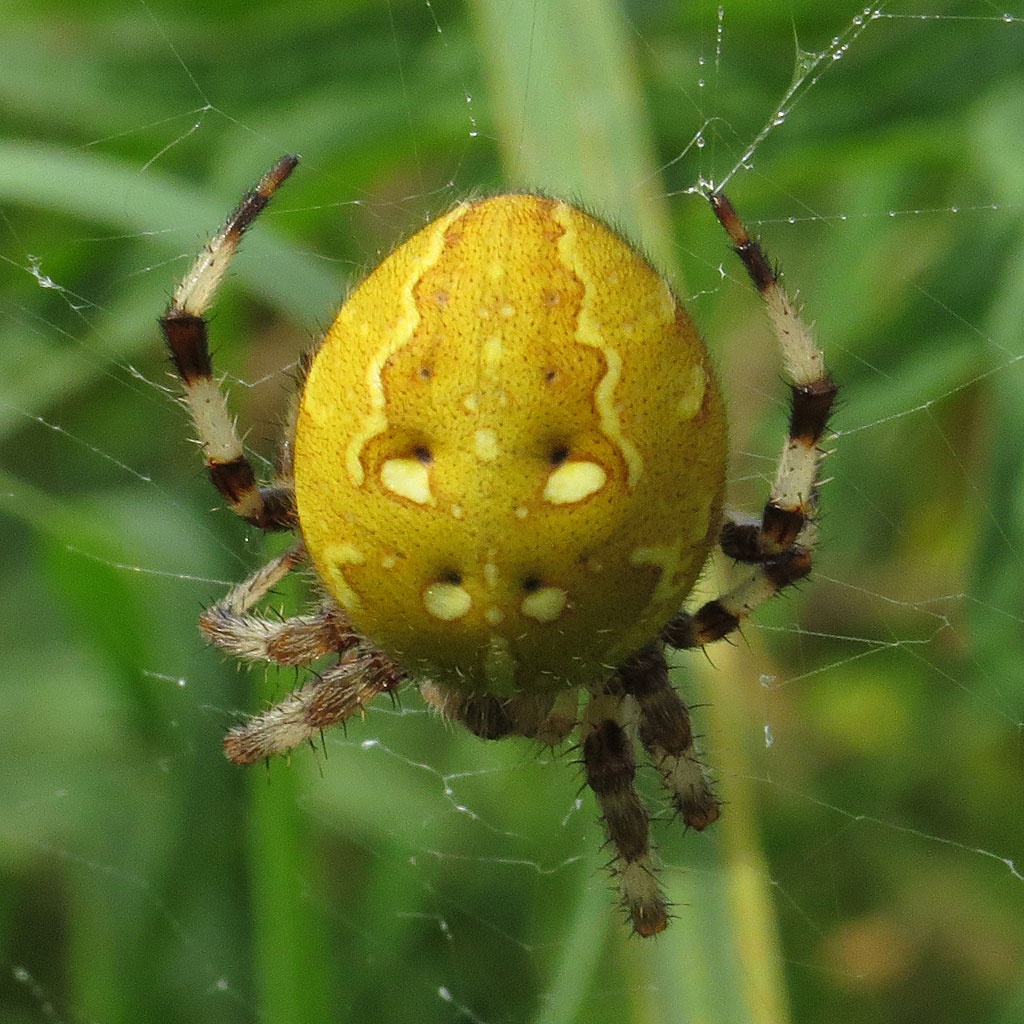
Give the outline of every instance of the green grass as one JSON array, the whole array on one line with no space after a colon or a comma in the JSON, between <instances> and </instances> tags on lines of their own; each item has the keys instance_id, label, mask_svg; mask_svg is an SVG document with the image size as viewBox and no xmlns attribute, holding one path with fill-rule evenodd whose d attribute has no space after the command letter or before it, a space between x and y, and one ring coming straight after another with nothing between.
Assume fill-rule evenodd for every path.
<instances>
[{"instance_id":1,"label":"green grass","mask_svg":"<svg viewBox=\"0 0 1024 1024\"><path fill-rule=\"evenodd\" d=\"M623 226L673 274L713 348L733 409L732 505L757 509L786 425L778 357L752 292L693 184L728 173L787 94L798 45L819 52L848 29L858 6L725 4L721 61L714 5L435 2L263 4L45 0L4 15L0 80L0 508L3 515L0 710L7 750L0 791L0 1018L5 1022L505 1022L1000 1022L1018 1021L1024 1008L1021 789L1022 351L1020 25L966 5L942 9L972 20L882 18L857 34L842 61L826 61L728 189L807 303L842 389L817 575L796 597L772 603L733 647L679 661L727 810L710 835L695 836L664 819L655 828L678 918L657 942L632 940L614 908L599 828L572 752L539 761L529 744L485 744L437 722L411 693L268 770L236 771L220 755L220 735L236 716L295 683L290 673L243 675L199 643L196 612L271 550L215 505L169 387L154 320L193 253L257 175L281 152L300 151L304 163L246 242L216 309L216 354L253 449L270 454L296 356L324 326L343 291L389 246L462 193L523 185L575 196ZM280 596L286 608L303 600L298 583Z\"/></svg>"}]
</instances>

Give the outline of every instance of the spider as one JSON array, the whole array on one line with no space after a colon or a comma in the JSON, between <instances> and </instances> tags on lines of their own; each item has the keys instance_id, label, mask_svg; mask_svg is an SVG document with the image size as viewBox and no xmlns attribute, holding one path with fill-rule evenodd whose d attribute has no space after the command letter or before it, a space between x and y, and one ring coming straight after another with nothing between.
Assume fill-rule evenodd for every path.
<instances>
[{"instance_id":1,"label":"spider","mask_svg":"<svg viewBox=\"0 0 1024 1024\"><path fill-rule=\"evenodd\" d=\"M259 483L213 373L205 315L241 238L299 161L286 155L247 194L180 283L160 323L213 484L237 516L263 531L293 531L300 539L202 613L199 626L208 641L242 661L319 667L296 692L229 731L223 745L230 761L247 765L284 753L364 710L374 697L413 681L428 704L484 739L521 735L555 746L577 731L584 772L604 821L621 899L636 934L650 937L667 927L668 911L652 859L648 812L634 787L638 739L686 826L701 831L719 817L719 807L694 744L689 709L669 683L664 648L698 648L726 636L766 600L811 571L821 441L836 391L817 345L771 265L722 193L706 196L762 298L791 384L791 425L761 517L745 522L722 514L727 426L718 385L697 329L661 275L628 242L590 215L567 203L533 194L501 195L458 204L393 251L349 296L319 346L302 364L302 379L271 482ZM282 619L253 611L287 573L310 563L318 579L319 601L307 614ZM744 569L736 584L694 611L680 610L715 543Z\"/></svg>"}]
</instances>

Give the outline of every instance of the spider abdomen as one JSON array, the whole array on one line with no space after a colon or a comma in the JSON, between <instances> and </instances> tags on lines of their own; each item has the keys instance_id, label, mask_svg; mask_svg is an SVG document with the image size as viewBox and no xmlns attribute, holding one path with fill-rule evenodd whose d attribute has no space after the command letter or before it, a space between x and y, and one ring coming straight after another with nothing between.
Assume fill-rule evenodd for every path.
<instances>
[{"instance_id":1,"label":"spider abdomen","mask_svg":"<svg viewBox=\"0 0 1024 1024\"><path fill-rule=\"evenodd\" d=\"M703 343L669 286L641 255L607 227L569 204L531 195L507 195L458 205L397 249L349 296L311 364L298 412L294 453L296 504L306 548L322 580L359 630L408 670L468 691L503 695L592 683L657 634L688 594L718 532L725 463L726 431L720 396Z\"/></svg>"}]
</instances>

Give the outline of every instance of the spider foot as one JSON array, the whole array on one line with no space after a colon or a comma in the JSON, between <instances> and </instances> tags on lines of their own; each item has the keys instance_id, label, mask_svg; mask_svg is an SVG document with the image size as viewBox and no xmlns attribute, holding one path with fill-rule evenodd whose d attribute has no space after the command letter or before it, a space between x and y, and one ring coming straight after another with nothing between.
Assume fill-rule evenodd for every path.
<instances>
[{"instance_id":1,"label":"spider foot","mask_svg":"<svg viewBox=\"0 0 1024 1024\"><path fill-rule=\"evenodd\" d=\"M636 766L632 743L619 719L622 713L622 699L611 694L602 694L592 698L586 710L582 748L587 783L594 792L601 810L609 839L616 853L615 870L623 903L629 914L634 930L643 937L654 935L668 927L667 906L658 884L650 851L648 814L634 786Z\"/></svg>"},{"instance_id":2,"label":"spider foot","mask_svg":"<svg viewBox=\"0 0 1024 1024\"><path fill-rule=\"evenodd\" d=\"M674 756L657 748L649 749L651 760L669 793L673 805L687 826L697 831L703 831L720 817L720 804L712 790L703 765L695 757L687 755Z\"/></svg>"},{"instance_id":3,"label":"spider foot","mask_svg":"<svg viewBox=\"0 0 1024 1024\"><path fill-rule=\"evenodd\" d=\"M640 936L646 938L664 931L668 924L668 910L666 900L658 885L650 859L646 856L643 860L624 865L618 871L618 882L624 908L627 912L634 931Z\"/></svg>"},{"instance_id":4,"label":"spider foot","mask_svg":"<svg viewBox=\"0 0 1024 1024\"><path fill-rule=\"evenodd\" d=\"M235 764L249 765L289 751L301 744L314 739L325 729L343 722L365 708L377 694L395 689L402 683L402 675L392 662L379 652L355 649L346 654L334 665L277 704L228 732L223 741L226 756Z\"/></svg>"},{"instance_id":5,"label":"spider foot","mask_svg":"<svg viewBox=\"0 0 1024 1024\"><path fill-rule=\"evenodd\" d=\"M637 707L637 729L639 738L669 794L675 808L688 826L700 832L719 818L719 805L695 748L689 708L671 686L663 650L659 645L652 645L635 655L620 667L613 682L615 689L634 697Z\"/></svg>"}]
</instances>

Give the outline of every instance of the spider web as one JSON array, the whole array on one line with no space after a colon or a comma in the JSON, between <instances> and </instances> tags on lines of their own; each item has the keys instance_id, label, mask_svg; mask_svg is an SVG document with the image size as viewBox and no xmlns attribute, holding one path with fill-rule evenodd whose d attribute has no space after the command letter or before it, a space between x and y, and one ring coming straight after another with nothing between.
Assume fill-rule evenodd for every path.
<instances>
[{"instance_id":1,"label":"spider web","mask_svg":"<svg viewBox=\"0 0 1024 1024\"><path fill-rule=\"evenodd\" d=\"M0 792L4 959L0 1015L8 1021L393 1021L750 1020L748 990L763 1020L1016 1021L1024 1008L1024 852L1021 848L1022 493L1021 62L1024 6L965 2L843 7L793 3L780 15L737 0L682 14L635 2L621 11L646 110L650 165L634 183L671 213L663 244L722 372L732 413L731 507L760 508L787 424L778 353L749 286L697 194L700 183L723 185L806 302L842 391L826 468L819 562L809 584L760 612L735 643L678 662L727 805L713 836L685 835L662 809L654 834L677 919L656 943L632 941L615 914L596 813L572 751L540 754L526 743L483 743L439 723L411 693L268 770L239 773L222 762L218 737L235 716L295 684L290 673L240 675L197 641L196 611L275 550L219 510L188 448L153 324L179 274L246 185L280 152L301 150L305 164L249 238L217 305L213 337L252 451L271 454L298 354L329 321L340 294L388 246L460 195L502 185L499 158L528 165L531 132L545 116L544 67L580 46L579 27L553 52L557 4L402 3L247 6L112 0L87 14L61 2L7 19L0 177L4 567L5 676L0 691L10 752ZM501 89L493 17L505 17L509 48L525 25L526 75ZM742 923L770 904L758 958L746 960ZM298 580L279 595L285 612L303 600ZM729 567L714 565L704 585L720 589ZM642 777L646 798L660 809L657 781Z\"/></svg>"}]
</instances>

